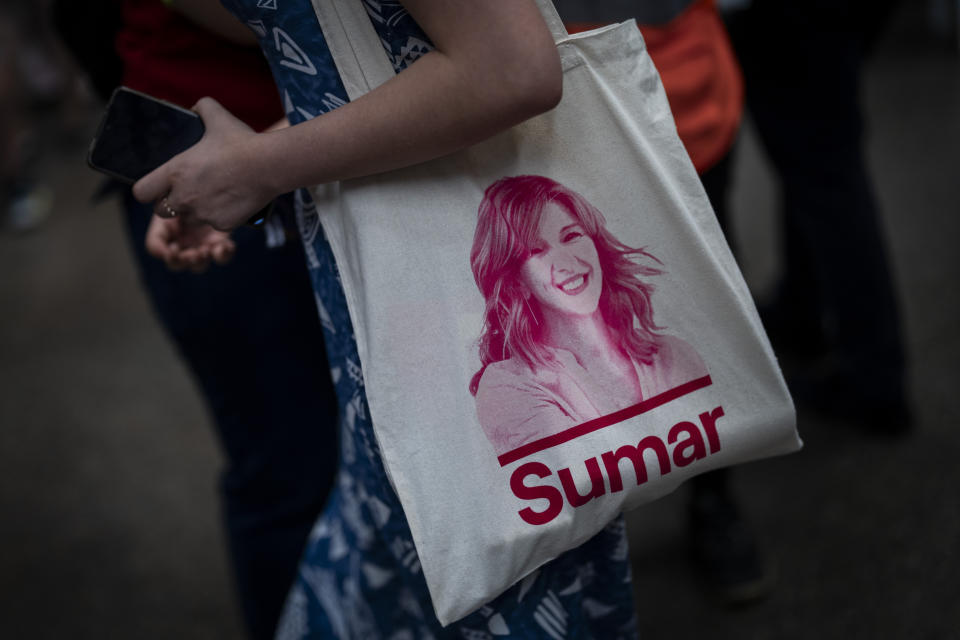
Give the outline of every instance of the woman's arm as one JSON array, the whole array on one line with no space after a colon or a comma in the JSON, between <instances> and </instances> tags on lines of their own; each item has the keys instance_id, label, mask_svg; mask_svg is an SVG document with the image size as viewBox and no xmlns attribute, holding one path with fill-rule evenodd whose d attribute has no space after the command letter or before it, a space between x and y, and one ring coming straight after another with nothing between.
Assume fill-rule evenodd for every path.
<instances>
[{"instance_id":1,"label":"woman's arm","mask_svg":"<svg viewBox=\"0 0 960 640\"><path fill-rule=\"evenodd\" d=\"M153 201L169 193L168 204L179 212L192 214L222 230L238 226L275 196L298 187L356 177L404 167L441 156L475 143L555 106L562 92L562 69L552 38L533 0L406 0L405 5L437 47L395 78L348 105L288 129L256 134L208 98L196 105L208 129L202 142L142 179L133 189L140 201Z\"/></svg>"}]
</instances>

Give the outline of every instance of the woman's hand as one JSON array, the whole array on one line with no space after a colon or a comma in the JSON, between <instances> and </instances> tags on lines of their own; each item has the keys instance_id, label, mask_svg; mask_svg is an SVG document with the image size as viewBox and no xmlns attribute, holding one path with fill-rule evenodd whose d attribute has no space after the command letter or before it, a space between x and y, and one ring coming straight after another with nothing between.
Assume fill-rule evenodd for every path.
<instances>
[{"instance_id":1,"label":"woman's hand","mask_svg":"<svg viewBox=\"0 0 960 640\"><path fill-rule=\"evenodd\" d=\"M188 268L197 273L205 271L212 261L218 264L225 264L233 257L236 247L228 232L219 231L205 224L193 224L179 217L165 219L154 215L147 230L145 244L148 253L164 261L171 270L177 271Z\"/></svg>"},{"instance_id":2,"label":"woman's hand","mask_svg":"<svg viewBox=\"0 0 960 640\"><path fill-rule=\"evenodd\" d=\"M176 156L137 182L133 188L133 194L141 202L156 201L155 212L161 218L179 217L186 219L187 225L205 223L219 230L229 230L241 225L279 194L273 191L258 161L257 134L211 98L203 98L193 108L203 119L206 130L200 142Z\"/></svg>"}]
</instances>

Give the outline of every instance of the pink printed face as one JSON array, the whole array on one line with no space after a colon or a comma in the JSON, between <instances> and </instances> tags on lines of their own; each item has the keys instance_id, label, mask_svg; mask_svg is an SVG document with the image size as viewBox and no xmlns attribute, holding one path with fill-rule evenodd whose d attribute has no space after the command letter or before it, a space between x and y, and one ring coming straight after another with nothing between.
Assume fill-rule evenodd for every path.
<instances>
[{"instance_id":1,"label":"pink printed face","mask_svg":"<svg viewBox=\"0 0 960 640\"><path fill-rule=\"evenodd\" d=\"M536 300L542 305L544 312L551 310L567 315L589 315L597 311L602 285L602 273L595 244L575 218L558 204L552 202L545 205L541 218L536 245L532 247L530 256L521 267L521 279Z\"/></svg>"}]
</instances>

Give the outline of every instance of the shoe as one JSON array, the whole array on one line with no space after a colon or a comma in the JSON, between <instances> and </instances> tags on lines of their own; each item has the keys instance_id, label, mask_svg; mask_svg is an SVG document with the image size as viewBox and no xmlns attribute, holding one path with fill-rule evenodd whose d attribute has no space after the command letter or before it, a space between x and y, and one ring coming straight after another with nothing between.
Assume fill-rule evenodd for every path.
<instances>
[{"instance_id":1,"label":"shoe","mask_svg":"<svg viewBox=\"0 0 960 640\"><path fill-rule=\"evenodd\" d=\"M691 552L694 564L708 590L726 606L741 606L760 600L772 591L776 581L772 566L762 555L752 531L730 498L717 492L701 491L694 495L690 509L690 532Z\"/></svg>"}]
</instances>

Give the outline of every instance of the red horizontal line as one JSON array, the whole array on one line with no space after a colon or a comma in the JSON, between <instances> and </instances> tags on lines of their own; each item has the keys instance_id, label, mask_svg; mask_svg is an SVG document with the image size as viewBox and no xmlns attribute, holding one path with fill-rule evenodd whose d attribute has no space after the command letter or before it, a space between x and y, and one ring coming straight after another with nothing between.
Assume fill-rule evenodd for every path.
<instances>
[{"instance_id":1,"label":"red horizontal line","mask_svg":"<svg viewBox=\"0 0 960 640\"><path fill-rule=\"evenodd\" d=\"M652 410L657 407L712 384L712 378L708 375L690 381L631 406L586 422L563 431L531 442L500 455L498 459L500 466L505 466L533 454L575 439L581 436L621 422Z\"/></svg>"}]
</instances>

